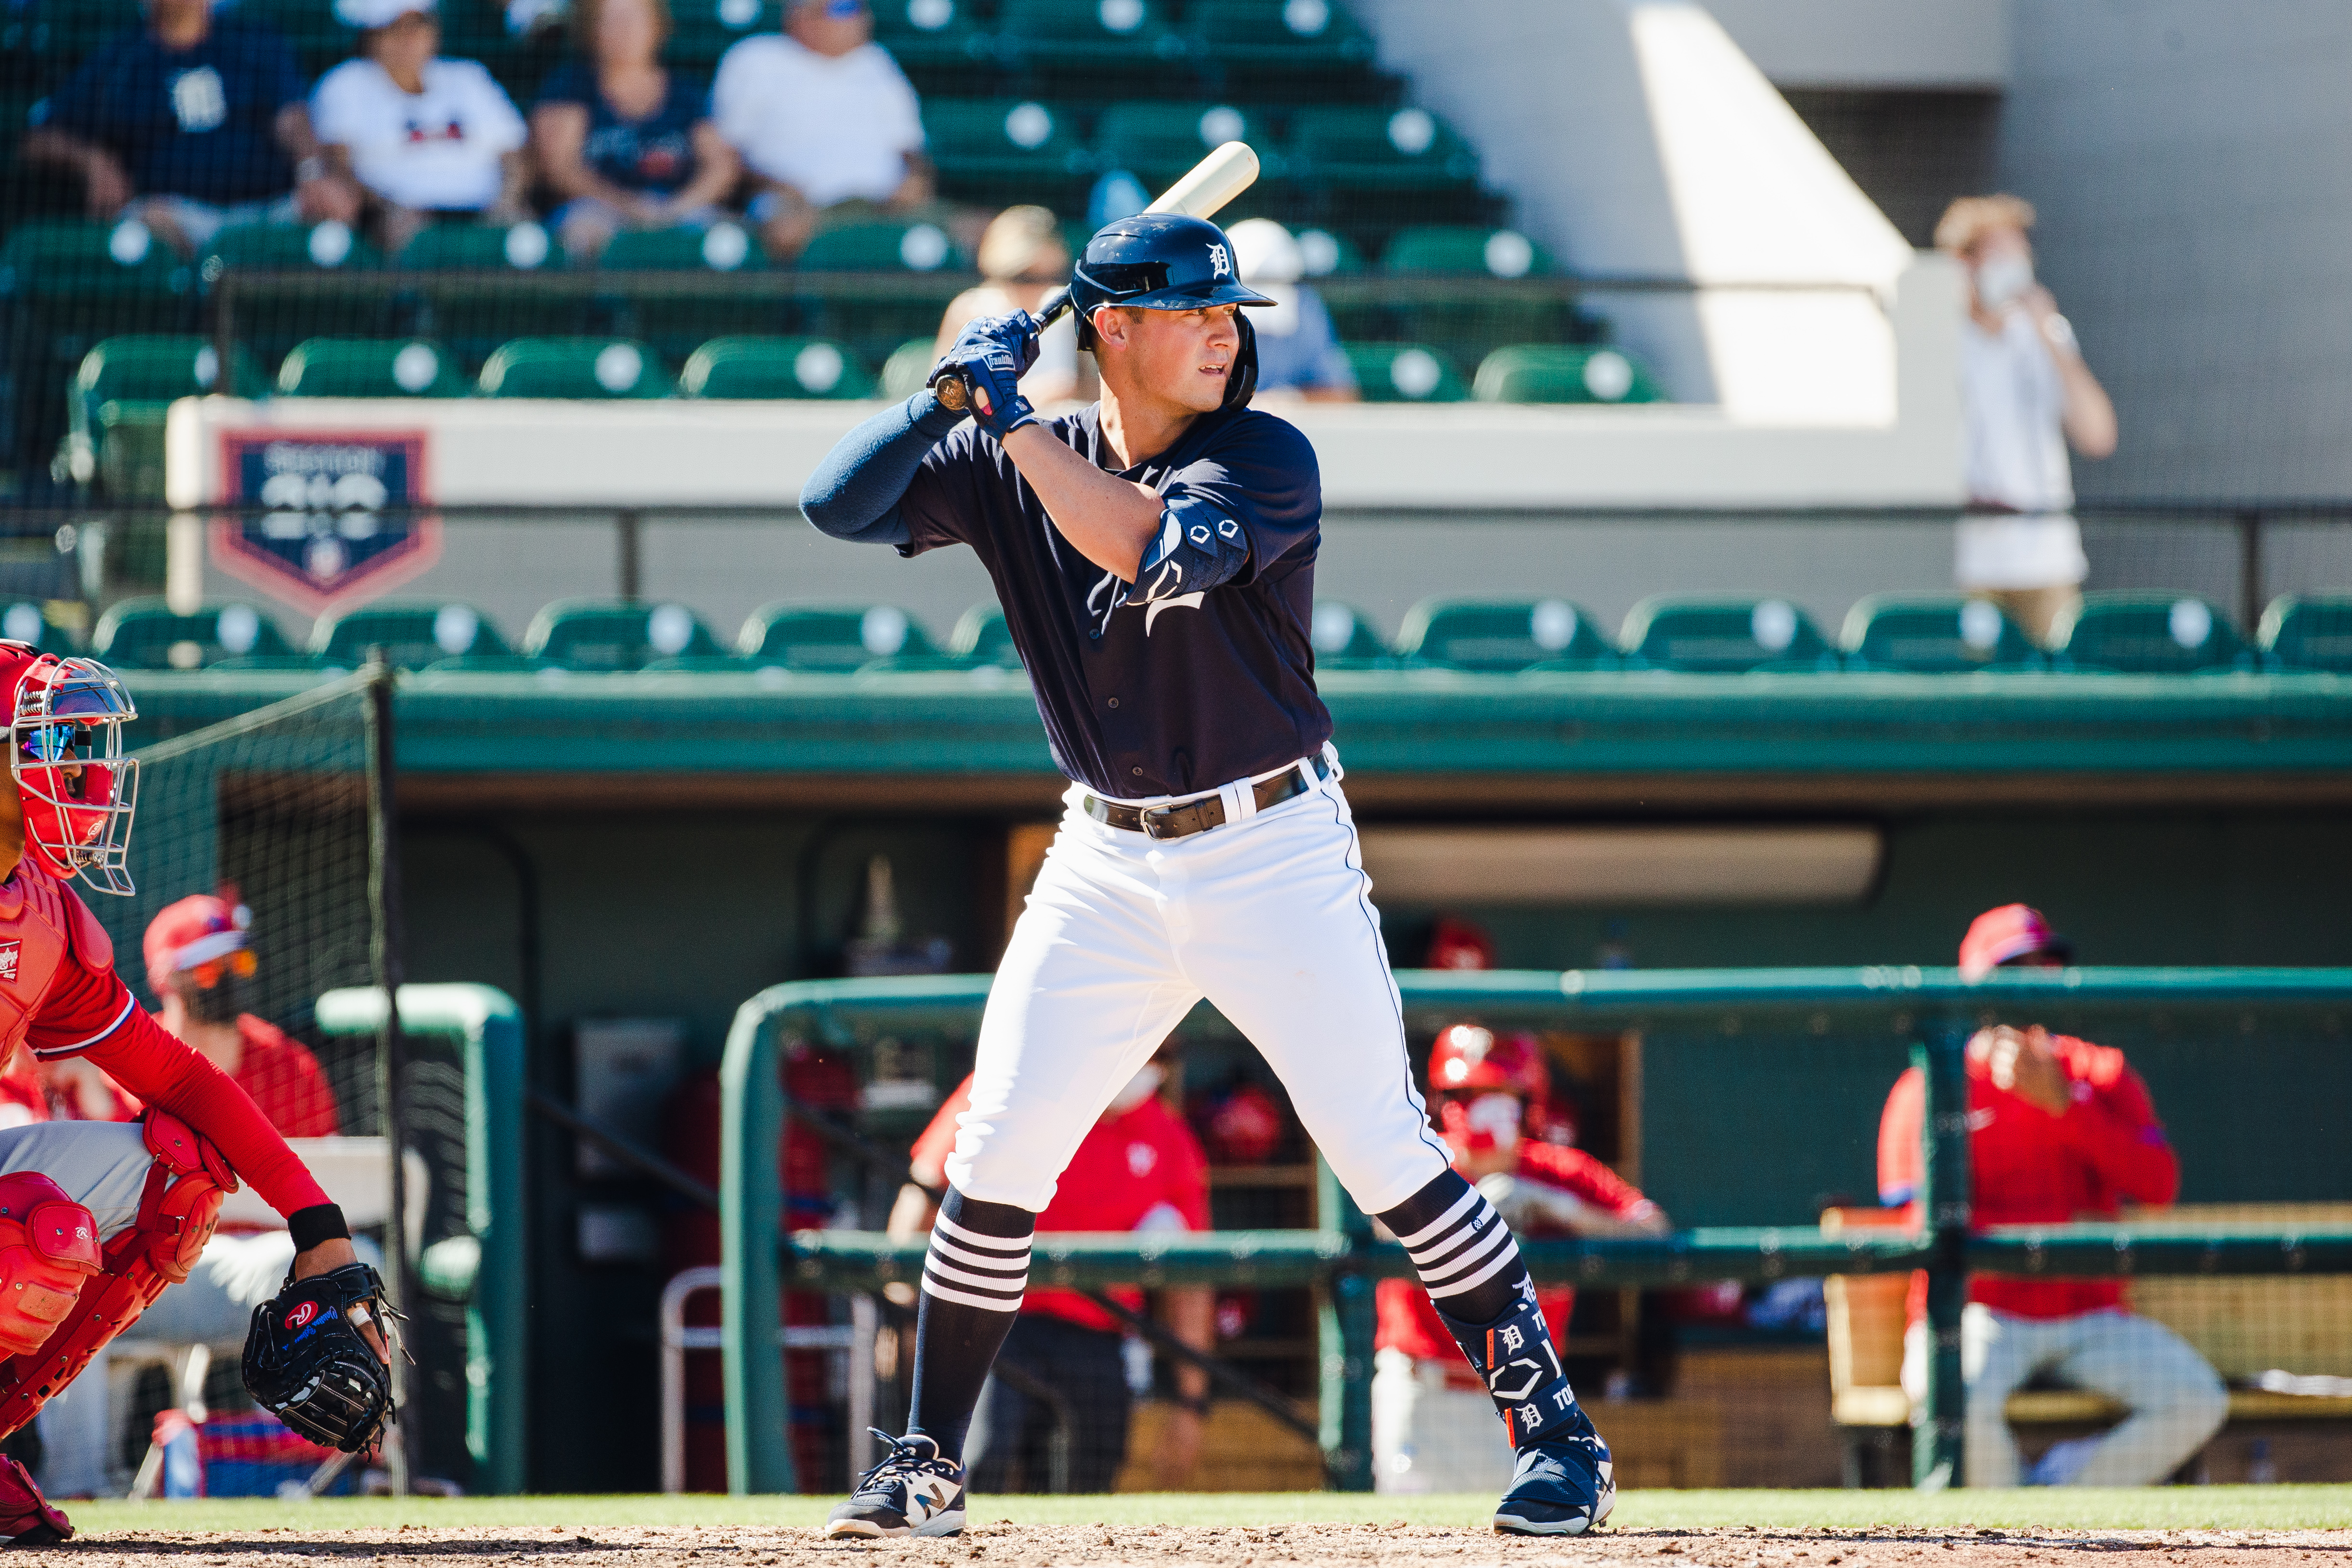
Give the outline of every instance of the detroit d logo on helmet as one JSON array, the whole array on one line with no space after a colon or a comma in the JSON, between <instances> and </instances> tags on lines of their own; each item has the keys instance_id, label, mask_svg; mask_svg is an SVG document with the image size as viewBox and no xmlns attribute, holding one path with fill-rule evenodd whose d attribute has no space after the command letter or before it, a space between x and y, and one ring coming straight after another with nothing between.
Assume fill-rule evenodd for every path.
<instances>
[{"instance_id":1,"label":"detroit d logo on helmet","mask_svg":"<svg viewBox=\"0 0 2352 1568\"><path fill-rule=\"evenodd\" d=\"M1213 278L1232 277L1231 260L1228 247L1222 244L1215 244L1209 246Z\"/></svg>"}]
</instances>

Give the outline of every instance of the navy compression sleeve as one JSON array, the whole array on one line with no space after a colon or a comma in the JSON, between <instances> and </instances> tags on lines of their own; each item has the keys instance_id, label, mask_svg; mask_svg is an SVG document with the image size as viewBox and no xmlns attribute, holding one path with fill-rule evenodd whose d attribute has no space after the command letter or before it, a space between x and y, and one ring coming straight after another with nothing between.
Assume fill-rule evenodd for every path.
<instances>
[{"instance_id":1,"label":"navy compression sleeve","mask_svg":"<svg viewBox=\"0 0 2352 1568\"><path fill-rule=\"evenodd\" d=\"M800 499L803 514L814 526L831 536L846 540L897 545L908 543L911 534L898 507L923 459L936 443L953 430L964 415L944 409L928 387L902 403L871 417L841 439L806 482Z\"/></svg>"}]
</instances>

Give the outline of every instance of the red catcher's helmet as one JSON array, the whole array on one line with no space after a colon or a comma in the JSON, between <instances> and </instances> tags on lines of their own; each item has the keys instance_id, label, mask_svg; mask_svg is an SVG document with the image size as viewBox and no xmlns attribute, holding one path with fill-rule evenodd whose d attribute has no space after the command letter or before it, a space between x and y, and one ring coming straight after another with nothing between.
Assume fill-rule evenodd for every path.
<instances>
[{"instance_id":1,"label":"red catcher's helmet","mask_svg":"<svg viewBox=\"0 0 2352 1568\"><path fill-rule=\"evenodd\" d=\"M96 891L128 895L135 890L127 867L127 850L135 806L138 763L122 756L121 726L137 716L131 695L110 670L93 660L44 653L22 643L0 641L0 692L6 693L11 715L8 760L23 812L26 855L62 881L78 878Z\"/></svg>"},{"instance_id":2,"label":"red catcher's helmet","mask_svg":"<svg viewBox=\"0 0 2352 1568\"><path fill-rule=\"evenodd\" d=\"M1483 1027L1465 1023L1447 1027L1436 1039L1428 1071L1432 1093L1451 1094L1496 1090L1514 1094L1532 1105L1549 1099L1550 1078L1540 1042L1529 1033L1497 1036Z\"/></svg>"}]
</instances>

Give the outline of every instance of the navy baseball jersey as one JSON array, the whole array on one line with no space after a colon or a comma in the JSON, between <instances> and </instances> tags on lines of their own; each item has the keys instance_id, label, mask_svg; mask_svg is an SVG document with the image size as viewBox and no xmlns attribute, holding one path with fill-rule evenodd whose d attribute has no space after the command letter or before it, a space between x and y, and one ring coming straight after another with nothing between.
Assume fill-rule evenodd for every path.
<instances>
[{"instance_id":1,"label":"navy baseball jersey","mask_svg":"<svg viewBox=\"0 0 2352 1568\"><path fill-rule=\"evenodd\" d=\"M1285 420L1247 409L1203 414L1166 451L1136 466L1119 470L1092 406L1041 425L1098 466L1238 525L1248 539L1248 564L1220 587L1143 602L1122 602L1119 580L1070 546L996 439L967 422L931 449L898 505L908 531L904 556L958 543L972 547L985 564L1030 676L1058 768L1104 795L1129 799L1201 792L1317 753L1331 735L1330 719L1315 688L1309 630L1320 513L1319 471L1310 442Z\"/></svg>"}]
</instances>

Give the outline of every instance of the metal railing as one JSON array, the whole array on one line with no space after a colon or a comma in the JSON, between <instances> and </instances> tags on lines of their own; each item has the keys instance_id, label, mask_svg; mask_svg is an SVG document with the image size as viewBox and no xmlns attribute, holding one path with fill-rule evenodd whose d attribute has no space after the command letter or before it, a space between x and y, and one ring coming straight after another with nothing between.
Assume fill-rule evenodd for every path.
<instances>
[{"instance_id":1,"label":"metal railing","mask_svg":"<svg viewBox=\"0 0 2352 1568\"><path fill-rule=\"evenodd\" d=\"M2267 969L2011 971L1973 985L1951 971L1908 968L1590 972L1398 972L1399 990L1414 1028L1473 1013L1494 1021L1542 1022L1578 1032L1716 1033L1718 1021L1790 1014L1802 1032L1860 1031L1905 1039L1925 1079L1923 1230L1823 1232L1816 1227L1705 1228L1654 1238L1521 1242L1535 1279L1589 1287L1638 1287L1925 1270L1932 1349L1914 1443L1915 1479L1928 1488L1961 1482L1959 1319L1970 1271L2064 1277L2352 1273L2352 1228L2221 1227L2197 1233L2152 1233L2113 1223L1971 1228L1964 1047L1983 1020L2037 1008L2352 1005L2352 971ZM836 1231L783 1234L775 1152L784 1113L778 1070L786 1037L846 1049L872 1029L900 1030L979 1015L990 976L781 984L739 1009L721 1066L722 1333L730 1491L756 1494L796 1490L790 1452L769 1438L786 1424L780 1358L759 1351L758 1324L775 1322L781 1289L870 1291L920 1277L923 1242ZM1339 1490L1370 1490L1373 1284L1413 1274L1402 1249L1377 1241L1325 1169L1321 1229L1137 1235L1043 1233L1034 1239L1031 1281L1039 1286L1318 1286L1324 1294L1322 1417L1327 1471Z\"/></svg>"}]
</instances>

